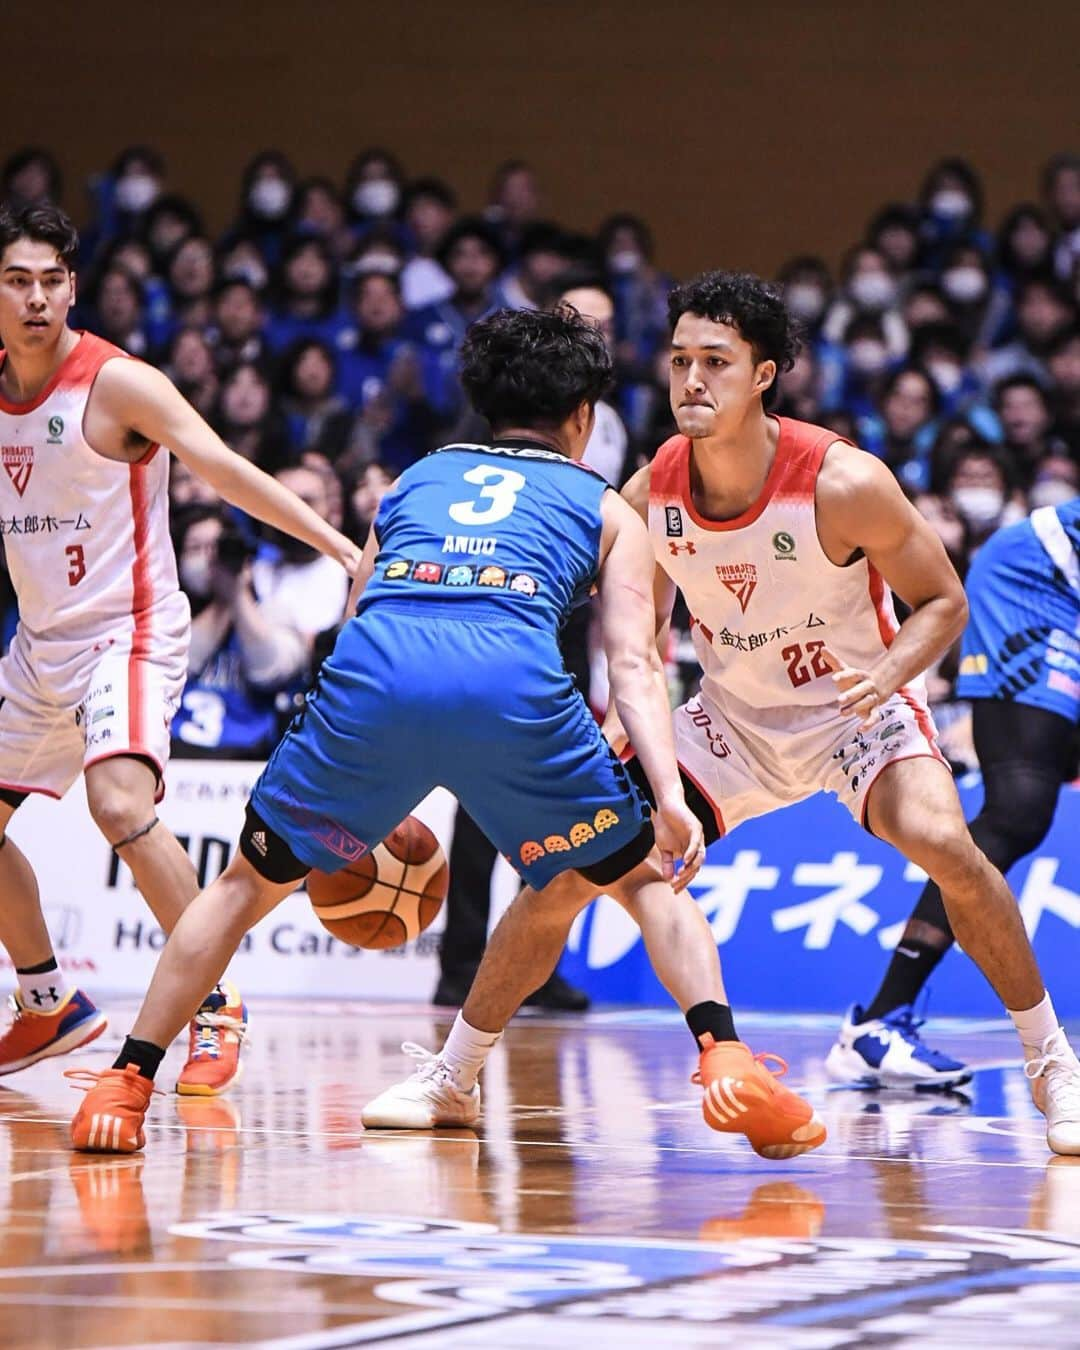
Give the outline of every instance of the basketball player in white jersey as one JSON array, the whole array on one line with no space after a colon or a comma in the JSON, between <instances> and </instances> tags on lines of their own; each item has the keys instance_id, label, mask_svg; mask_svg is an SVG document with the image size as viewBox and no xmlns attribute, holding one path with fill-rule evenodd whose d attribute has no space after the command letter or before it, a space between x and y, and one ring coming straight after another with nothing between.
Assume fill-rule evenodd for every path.
<instances>
[{"instance_id":1,"label":"basketball player in white jersey","mask_svg":"<svg viewBox=\"0 0 1080 1350\"><path fill-rule=\"evenodd\" d=\"M169 751L169 727L185 678L191 612L179 585L168 527L168 449L238 508L318 548L353 573L359 565L359 550L284 487L229 450L160 372L65 322L75 296L76 232L57 208L42 204L14 214L0 210L0 536L18 601L19 624L9 652L0 660L0 939L18 973L14 1020L0 1039L0 1076L85 1044L103 1031L106 1020L82 991L71 988L56 963L31 865L5 832L10 818L29 792L60 798L83 771L91 816L133 875L160 926L168 933L198 889L195 866L155 813ZM210 994L192 1024L190 1053L177 1089L198 1096L219 1092L236 1076L247 1016L236 990L224 983Z\"/></svg>"},{"instance_id":2,"label":"basketball player in white jersey","mask_svg":"<svg viewBox=\"0 0 1080 1350\"><path fill-rule=\"evenodd\" d=\"M658 638L662 644L677 587L688 601L703 679L699 694L674 713L676 749L688 802L713 841L744 821L827 789L846 805L855 820L922 867L940 885L951 927L1005 1004L1019 1032L1036 1105L1046 1114L1048 1144L1057 1153L1080 1153L1080 1066L1053 1011L1016 906L1003 878L971 840L950 773L937 748L919 677L961 632L968 612L962 586L934 533L911 506L884 464L825 429L766 415L762 399L780 371L791 367L798 342L777 291L752 275L712 272L672 292L671 400L679 431L629 482L622 493L648 524L654 547ZM518 922L499 945L488 949L469 997L470 1028L484 1027L493 1043L501 1030L493 988L528 989L545 977L532 956L528 924ZM363 1110L364 1123L421 1127L463 1120L452 1086L429 1070L426 1082L415 1079L389 1090ZM488 1051L455 1027L439 1060L469 1059L470 1072ZM748 1076L733 1057L722 1082L729 1101L741 1099ZM616 714L610 713L604 730L616 751L626 745ZM662 927L648 949L656 969L665 969ZM910 606L910 617L896 624L891 588ZM506 913L531 903L525 890ZM722 1057L724 1043L708 1050L705 1060Z\"/></svg>"},{"instance_id":3,"label":"basketball player in white jersey","mask_svg":"<svg viewBox=\"0 0 1080 1350\"><path fill-rule=\"evenodd\" d=\"M679 588L688 604L703 678L698 695L674 713L677 757L711 837L824 788L846 806L854 820L925 870L940 887L952 929L1007 1007L1019 1033L1036 1104L1046 1113L1048 1144L1057 1153L1080 1153L1080 1066L1053 1011L1017 908L1003 877L972 841L925 702L922 674L962 632L968 611L962 587L937 538L882 463L826 429L765 414L761 398L794 357L797 341L774 288L747 274L713 272L674 290L668 307L673 328L670 394L679 431L623 491L649 526L657 562L655 593L661 635ZM881 1045L881 1052L912 1056L924 1080L932 1080L937 1061L911 1027L894 1031L907 1046ZM911 610L902 625L894 617L893 590ZM614 718L606 728L617 747L620 733Z\"/></svg>"}]
</instances>

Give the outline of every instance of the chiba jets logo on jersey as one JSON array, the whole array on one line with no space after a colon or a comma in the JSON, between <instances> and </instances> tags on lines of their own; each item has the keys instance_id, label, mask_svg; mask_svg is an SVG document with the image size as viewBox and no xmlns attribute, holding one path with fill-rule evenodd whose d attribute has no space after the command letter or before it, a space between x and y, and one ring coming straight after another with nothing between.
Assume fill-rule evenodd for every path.
<instances>
[{"instance_id":1,"label":"chiba jets logo on jersey","mask_svg":"<svg viewBox=\"0 0 1080 1350\"><path fill-rule=\"evenodd\" d=\"M33 445L5 445L0 448L3 465L18 494L22 498L30 478L34 462Z\"/></svg>"},{"instance_id":2,"label":"chiba jets logo on jersey","mask_svg":"<svg viewBox=\"0 0 1080 1350\"><path fill-rule=\"evenodd\" d=\"M721 582L738 600L741 610L745 613L757 583L757 570L755 564L747 563L745 564L724 564L716 566L716 573Z\"/></svg>"}]
</instances>

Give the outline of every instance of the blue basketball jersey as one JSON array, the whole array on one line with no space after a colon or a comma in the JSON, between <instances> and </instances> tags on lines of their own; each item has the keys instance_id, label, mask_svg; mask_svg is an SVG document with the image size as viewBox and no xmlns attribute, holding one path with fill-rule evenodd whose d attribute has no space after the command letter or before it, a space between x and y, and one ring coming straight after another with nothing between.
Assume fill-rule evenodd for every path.
<instances>
[{"instance_id":1,"label":"blue basketball jersey","mask_svg":"<svg viewBox=\"0 0 1080 1350\"><path fill-rule=\"evenodd\" d=\"M602 521L599 505L608 484L591 470L555 452L526 443L495 446L450 445L432 453L408 468L382 502L374 525L379 546L375 570L361 598L358 615L389 600L438 605L444 617L505 614L506 618L551 632L557 631L572 607L587 597L597 574Z\"/></svg>"}]
</instances>

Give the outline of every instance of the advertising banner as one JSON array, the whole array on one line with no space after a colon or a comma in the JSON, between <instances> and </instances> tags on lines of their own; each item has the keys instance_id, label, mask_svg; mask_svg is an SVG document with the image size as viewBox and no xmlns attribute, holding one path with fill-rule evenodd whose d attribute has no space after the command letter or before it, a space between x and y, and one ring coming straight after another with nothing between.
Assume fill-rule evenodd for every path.
<instances>
[{"instance_id":1,"label":"advertising banner","mask_svg":"<svg viewBox=\"0 0 1080 1350\"><path fill-rule=\"evenodd\" d=\"M920 871L856 825L831 798L821 796L740 828L714 846L692 889L719 943L729 993L736 1008L837 1012L853 1001L869 1001L925 878ZM144 993L164 937L130 878L91 822L80 781L61 803L31 797L12 820L10 834L33 862L59 957L79 983L101 992ZM246 993L427 1001L436 983L438 946L444 915L415 944L390 952L359 952L332 938L314 918L304 892L299 890L252 931L229 969ZM1064 1016L1080 1016L1080 987L1075 976L1080 940L1080 791L1064 789L1053 828L1042 847L1009 875L1058 1010ZM225 867L241 829L244 804L260 764L176 760L168 768L169 789L159 813L182 840L204 885ZM561 970L599 1002L666 1005L670 1001L650 969L637 928L614 902L603 898L577 919ZM972 963L957 950L942 963L930 984L934 1015L995 1015L998 1003ZM453 798L438 790L415 810L447 847L454 813ZM514 893L517 878L500 859L493 888L492 922ZM981 802L981 787L961 787L964 809L970 819Z\"/></svg>"}]
</instances>

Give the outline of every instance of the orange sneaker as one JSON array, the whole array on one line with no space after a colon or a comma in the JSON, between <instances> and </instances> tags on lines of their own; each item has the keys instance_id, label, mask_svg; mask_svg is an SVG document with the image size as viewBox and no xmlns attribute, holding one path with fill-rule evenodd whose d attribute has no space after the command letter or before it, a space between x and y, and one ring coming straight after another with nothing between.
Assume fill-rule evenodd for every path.
<instances>
[{"instance_id":1,"label":"orange sneaker","mask_svg":"<svg viewBox=\"0 0 1080 1350\"><path fill-rule=\"evenodd\" d=\"M813 1192L792 1182L772 1182L757 1186L740 1217L732 1218L715 1218L704 1222L699 1231L699 1237L706 1241L730 1242L750 1238L785 1238L808 1239L817 1236L822 1227L826 1210L824 1202Z\"/></svg>"},{"instance_id":2,"label":"orange sneaker","mask_svg":"<svg viewBox=\"0 0 1080 1350\"><path fill-rule=\"evenodd\" d=\"M0 1038L0 1075L13 1073L47 1057L63 1054L85 1045L100 1036L107 1026L107 1019L81 990L73 990L54 1012L38 1013L26 1008L17 990L9 999L13 1014L11 1022Z\"/></svg>"},{"instance_id":3,"label":"orange sneaker","mask_svg":"<svg viewBox=\"0 0 1080 1350\"><path fill-rule=\"evenodd\" d=\"M152 1081L140 1074L136 1065L130 1064L124 1068L99 1071L77 1069L64 1071L67 1078L90 1085L84 1089L87 1094L71 1123L71 1139L73 1148L79 1151L109 1153L131 1153L143 1148L145 1141L142 1125L154 1088Z\"/></svg>"},{"instance_id":4,"label":"orange sneaker","mask_svg":"<svg viewBox=\"0 0 1080 1350\"><path fill-rule=\"evenodd\" d=\"M777 1081L789 1066L780 1057L767 1053L755 1055L742 1042L725 1041L711 1043L702 1050L699 1067L691 1080L704 1086L703 1113L706 1124L720 1132L744 1133L758 1154L771 1159L791 1158L820 1146L826 1140L826 1129L810 1104ZM781 1066L773 1071L765 1065L769 1059Z\"/></svg>"},{"instance_id":5,"label":"orange sneaker","mask_svg":"<svg viewBox=\"0 0 1080 1350\"><path fill-rule=\"evenodd\" d=\"M247 1031L247 1011L237 990L229 982L221 981L205 1001L191 1022L189 1034L189 1055L176 1084L176 1090L180 1095L213 1096L224 1091L238 1079L241 1070L240 1050Z\"/></svg>"}]
</instances>

